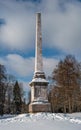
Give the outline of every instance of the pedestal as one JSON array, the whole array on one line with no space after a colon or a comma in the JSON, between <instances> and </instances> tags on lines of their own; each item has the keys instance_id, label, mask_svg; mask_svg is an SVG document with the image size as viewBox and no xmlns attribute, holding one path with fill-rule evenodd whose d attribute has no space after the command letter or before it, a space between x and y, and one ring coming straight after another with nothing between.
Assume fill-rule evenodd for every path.
<instances>
[{"instance_id":1,"label":"pedestal","mask_svg":"<svg viewBox=\"0 0 81 130\"><path fill-rule=\"evenodd\" d=\"M31 103L29 106L29 112L31 113L44 112L51 112L50 103L40 103L42 102L38 103L39 102L35 103Z\"/></svg>"}]
</instances>

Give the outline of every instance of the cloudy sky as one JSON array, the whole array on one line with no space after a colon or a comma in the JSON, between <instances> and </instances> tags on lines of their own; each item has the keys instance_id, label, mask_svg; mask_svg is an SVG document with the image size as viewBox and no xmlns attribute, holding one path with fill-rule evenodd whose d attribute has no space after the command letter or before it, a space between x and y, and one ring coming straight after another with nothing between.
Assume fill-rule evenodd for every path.
<instances>
[{"instance_id":1,"label":"cloudy sky","mask_svg":"<svg viewBox=\"0 0 81 130\"><path fill-rule=\"evenodd\" d=\"M27 83L31 81L33 76L34 71L34 67L35 47L35 34L36 12L41 12L42 16L42 34L43 54L43 58L44 70L46 74L46 75L50 75L59 60L65 57L65 55L70 54L75 55L76 58L80 61L81 61L81 1L79 0L0 0L0 63L5 65L7 72L15 76L20 81L25 82Z\"/></svg>"}]
</instances>

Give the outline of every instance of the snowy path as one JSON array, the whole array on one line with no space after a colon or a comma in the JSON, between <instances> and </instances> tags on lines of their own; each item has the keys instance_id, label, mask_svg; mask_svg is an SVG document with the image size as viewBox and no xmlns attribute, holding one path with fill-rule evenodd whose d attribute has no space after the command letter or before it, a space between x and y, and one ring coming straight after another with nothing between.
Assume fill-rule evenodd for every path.
<instances>
[{"instance_id":1,"label":"snowy path","mask_svg":"<svg viewBox=\"0 0 81 130\"><path fill-rule=\"evenodd\" d=\"M43 113L39 113L35 114L23 114L16 116L11 116L7 115L9 116L6 115L1 118L0 116L0 130L81 130L81 113L69 114L61 114L57 113L59 114Z\"/></svg>"}]
</instances>

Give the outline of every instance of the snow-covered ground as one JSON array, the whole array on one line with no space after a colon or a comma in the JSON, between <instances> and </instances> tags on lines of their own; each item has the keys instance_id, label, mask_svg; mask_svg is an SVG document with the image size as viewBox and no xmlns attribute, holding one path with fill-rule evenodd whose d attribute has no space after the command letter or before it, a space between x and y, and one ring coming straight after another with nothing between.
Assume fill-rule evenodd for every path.
<instances>
[{"instance_id":1,"label":"snow-covered ground","mask_svg":"<svg viewBox=\"0 0 81 130\"><path fill-rule=\"evenodd\" d=\"M66 114L62 114L58 113L59 114L52 113L54 114L50 113L38 113L34 114L27 114L13 115L15 116L11 115L5 115L2 117L0 117L0 130L81 130L81 113Z\"/></svg>"}]
</instances>

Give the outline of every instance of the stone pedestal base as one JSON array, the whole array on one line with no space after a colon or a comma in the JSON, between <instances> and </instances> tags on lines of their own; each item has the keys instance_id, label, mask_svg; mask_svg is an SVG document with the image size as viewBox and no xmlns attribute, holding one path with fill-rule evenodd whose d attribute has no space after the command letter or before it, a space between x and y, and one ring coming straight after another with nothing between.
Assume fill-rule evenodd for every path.
<instances>
[{"instance_id":1,"label":"stone pedestal base","mask_svg":"<svg viewBox=\"0 0 81 130\"><path fill-rule=\"evenodd\" d=\"M41 103L35 104L37 103L32 103L30 104L29 105L29 111L30 113L43 112L51 112L51 108L50 103L43 103L39 104Z\"/></svg>"}]
</instances>

